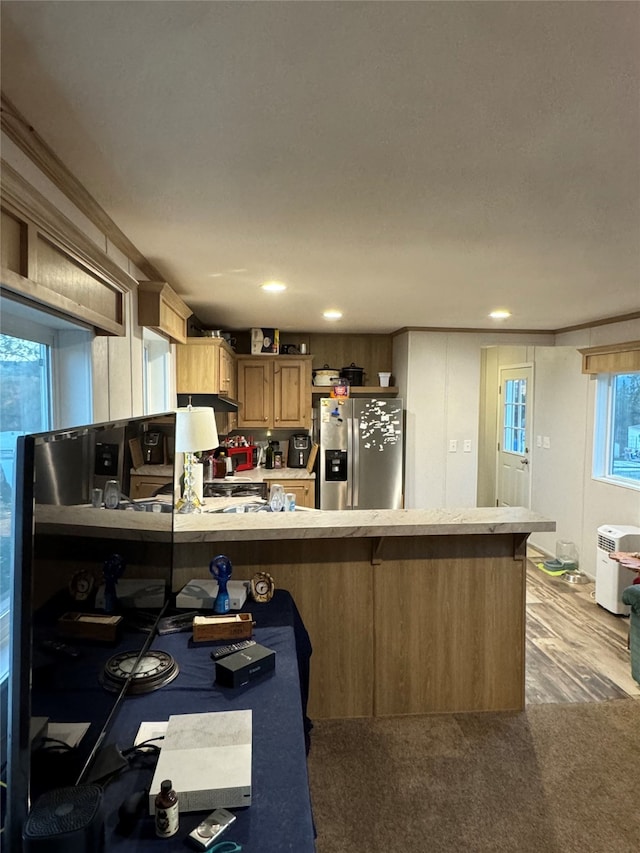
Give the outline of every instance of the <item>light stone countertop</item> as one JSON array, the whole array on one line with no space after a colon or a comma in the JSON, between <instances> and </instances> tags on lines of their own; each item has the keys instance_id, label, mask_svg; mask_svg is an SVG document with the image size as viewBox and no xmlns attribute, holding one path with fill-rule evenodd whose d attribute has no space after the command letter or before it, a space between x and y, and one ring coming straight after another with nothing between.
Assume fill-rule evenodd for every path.
<instances>
[{"instance_id":1,"label":"light stone countertop","mask_svg":"<svg viewBox=\"0 0 640 853\"><path fill-rule=\"evenodd\" d=\"M545 532L556 531L555 522L527 509L518 507L442 509L323 511L299 511L292 513L220 513L206 512L190 514L128 512L94 509L90 506L49 506L37 505L36 510L36 524L41 532L76 532L91 536L162 541L172 541L177 544L204 542L313 539L326 538L357 538L431 536ZM249 501L245 498L205 500L204 509L219 508Z\"/></svg>"},{"instance_id":2,"label":"light stone countertop","mask_svg":"<svg viewBox=\"0 0 640 853\"><path fill-rule=\"evenodd\" d=\"M164 542L172 542L172 531L173 513L165 512L161 513L114 510L103 508L94 508L89 504L70 506L37 504L35 510L36 529L38 533L45 533L71 535L80 535L110 539L119 539Z\"/></svg>"},{"instance_id":3,"label":"light stone countertop","mask_svg":"<svg viewBox=\"0 0 640 853\"><path fill-rule=\"evenodd\" d=\"M174 517L174 543L181 544L193 542L246 541L285 539L400 537L469 534L524 533L556 530L555 522L524 508L494 508L326 511L285 513L213 514L178 515Z\"/></svg>"}]
</instances>

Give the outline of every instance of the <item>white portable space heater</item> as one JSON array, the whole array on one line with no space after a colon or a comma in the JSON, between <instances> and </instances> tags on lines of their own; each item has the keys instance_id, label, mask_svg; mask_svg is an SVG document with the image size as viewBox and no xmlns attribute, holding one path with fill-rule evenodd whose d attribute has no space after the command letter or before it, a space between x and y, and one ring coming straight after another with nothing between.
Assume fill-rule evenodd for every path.
<instances>
[{"instance_id":1,"label":"white portable space heater","mask_svg":"<svg viewBox=\"0 0 640 853\"><path fill-rule=\"evenodd\" d=\"M640 551L640 528L633 526L619 526L603 525L597 529L597 554L596 565L595 598L597 603L614 614L621 615L629 615L630 607L622 603L622 591L633 582L634 576L630 570L609 558L610 552L623 551Z\"/></svg>"}]
</instances>

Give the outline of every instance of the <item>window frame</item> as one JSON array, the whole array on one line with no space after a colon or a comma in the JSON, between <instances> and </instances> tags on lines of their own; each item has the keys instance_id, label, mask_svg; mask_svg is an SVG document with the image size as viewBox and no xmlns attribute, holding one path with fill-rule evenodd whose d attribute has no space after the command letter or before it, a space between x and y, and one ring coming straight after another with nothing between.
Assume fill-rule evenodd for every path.
<instances>
[{"instance_id":1,"label":"window frame","mask_svg":"<svg viewBox=\"0 0 640 853\"><path fill-rule=\"evenodd\" d=\"M2 292L0 296L0 333L44 345L48 352L47 364L48 382L47 399L40 402L48 417L48 423L43 423L40 431L47 431L75 426L93 421L93 402L91 390L92 376L92 342L94 335L93 329L74 320L63 318L20 300L14 300ZM4 609L5 590L0 590L0 638L8 636L8 621L10 617L10 609ZM8 672L0 669L0 715L4 720L5 694ZM0 741L4 741L4 731L0 730ZM15 479L11 485L15 495ZM27 429L25 435L35 430ZM14 507L11 521L13 525Z\"/></svg>"},{"instance_id":2,"label":"window frame","mask_svg":"<svg viewBox=\"0 0 640 853\"><path fill-rule=\"evenodd\" d=\"M640 371L630 370L619 370L609 373L598 373L595 402L593 461L592 477L596 481L640 492L640 480L623 477L612 472L613 462L613 424L615 413L615 379L619 376L635 374L640 375Z\"/></svg>"}]
</instances>

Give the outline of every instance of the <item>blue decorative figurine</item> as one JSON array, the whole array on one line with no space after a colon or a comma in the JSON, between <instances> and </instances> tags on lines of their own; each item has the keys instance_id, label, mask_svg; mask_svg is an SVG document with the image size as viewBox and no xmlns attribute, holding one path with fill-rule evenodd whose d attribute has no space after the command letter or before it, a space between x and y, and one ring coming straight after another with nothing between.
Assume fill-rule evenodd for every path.
<instances>
[{"instance_id":1,"label":"blue decorative figurine","mask_svg":"<svg viewBox=\"0 0 640 853\"><path fill-rule=\"evenodd\" d=\"M218 555L210 562L209 571L218 584L218 590L213 609L214 614L225 614L229 612L230 608L230 599L227 587L227 583L231 576L232 572L232 566L230 561L225 555Z\"/></svg>"},{"instance_id":2,"label":"blue decorative figurine","mask_svg":"<svg viewBox=\"0 0 640 853\"><path fill-rule=\"evenodd\" d=\"M116 585L118 580L125 571L126 564L123 558L117 554L113 554L106 559L103 565L103 573L105 585L104 600L104 607L105 613L110 614L115 612L117 607L117 600Z\"/></svg>"}]
</instances>

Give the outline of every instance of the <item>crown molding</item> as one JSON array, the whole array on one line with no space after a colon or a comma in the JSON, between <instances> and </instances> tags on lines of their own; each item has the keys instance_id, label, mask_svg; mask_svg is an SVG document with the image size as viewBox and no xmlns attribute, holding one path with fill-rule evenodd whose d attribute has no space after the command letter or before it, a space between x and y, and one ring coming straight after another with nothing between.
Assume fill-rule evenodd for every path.
<instances>
[{"instance_id":1,"label":"crown molding","mask_svg":"<svg viewBox=\"0 0 640 853\"><path fill-rule=\"evenodd\" d=\"M0 128L20 149L35 164L106 237L111 243L127 256L129 260L151 280L164 280L164 276L155 268L118 227L93 197L40 136L3 93L0 93Z\"/></svg>"},{"instance_id":2,"label":"crown molding","mask_svg":"<svg viewBox=\"0 0 640 853\"><path fill-rule=\"evenodd\" d=\"M621 315L613 316L565 327L543 330L539 329L485 328L431 327L402 327L390 333L392 337L409 332L471 333L498 334L554 335L556 335L602 326L620 323L640 318L640 311Z\"/></svg>"}]
</instances>

